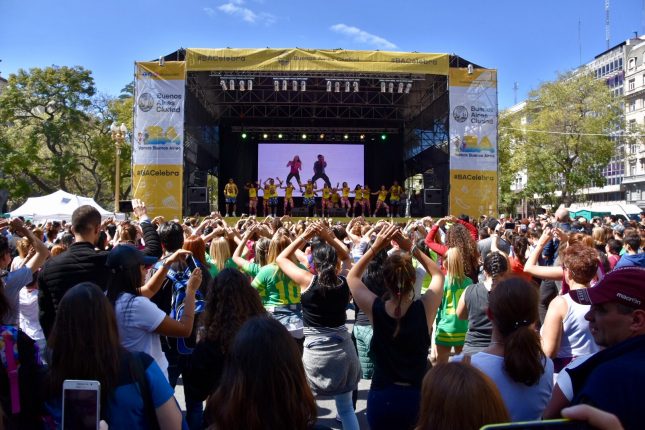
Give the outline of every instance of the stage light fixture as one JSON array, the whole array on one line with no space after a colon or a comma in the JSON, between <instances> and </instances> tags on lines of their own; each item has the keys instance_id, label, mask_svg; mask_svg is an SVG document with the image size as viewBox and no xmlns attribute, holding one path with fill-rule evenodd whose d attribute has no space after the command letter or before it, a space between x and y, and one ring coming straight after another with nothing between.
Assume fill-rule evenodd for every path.
<instances>
[{"instance_id":1,"label":"stage light fixture","mask_svg":"<svg viewBox=\"0 0 645 430\"><path fill-rule=\"evenodd\" d=\"M306 140L307 138L307 134L304 134L303 132L302 136L301 136L303 140Z\"/></svg>"},{"instance_id":2,"label":"stage light fixture","mask_svg":"<svg viewBox=\"0 0 645 430\"><path fill-rule=\"evenodd\" d=\"M404 88L404 84L403 82L399 82L398 85L398 92L399 94L403 93Z\"/></svg>"},{"instance_id":3,"label":"stage light fixture","mask_svg":"<svg viewBox=\"0 0 645 430\"><path fill-rule=\"evenodd\" d=\"M298 91L298 81L294 80L292 82L292 90L294 91Z\"/></svg>"},{"instance_id":4,"label":"stage light fixture","mask_svg":"<svg viewBox=\"0 0 645 430\"><path fill-rule=\"evenodd\" d=\"M287 91L288 87L288 85L287 80L282 80L282 89L283 91Z\"/></svg>"},{"instance_id":5,"label":"stage light fixture","mask_svg":"<svg viewBox=\"0 0 645 430\"><path fill-rule=\"evenodd\" d=\"M343 138L346 140L350 139L349 138L349 135L348 134L344 134Z\"/></svg>"},{"instance_id":6,"label":"stage light fixture","mask_svg":"<svg viewBox=\"0 0 645 430\"><path fill-rule=\"evenodd\" d=\"M301 89L299 89L303 92L307 91L306 90L306 81L302 80L304 81L301 81Z\"/></svg>"},{"instance_id":7,"label":"stage light fixture","mask_svg":"<svg viewBox=\"0 0 645 430\"><path fill-rule=\"evenodd\" d=\"M394 91L394 83L392 82L391 81L388 85L388 91L389 93L393 93Z\"/></svg>"},{"instance_id":8,"label":"stage light fixture","mask_svg":"<svg viewBox=\"0 0 645 430\"><path fill-rule=\"evenodd\" d=\"M332 90L332 83L331 81L327 81L326 84L326 90L327 92L331 92Z\"/></svg>"},{"instance_id":9,"label":"stage light fixture","mask_svg":"<svg viewBox=\"0 0 645 430\"><path fill-rule=\"evenodd\" d=\"M381 90L381 92L384 93L386 92L386 83L383 81L382 80L380 84Z\"/></svg>"},{"instance_id":10,"label":"stage light fixture","mask_svg":"<svg viewBox=\"0 0 645 430\"><path fill-rule=\"evenodd\" d=\"M235 90L235 81L234 79L230 79L229 82L229 86L230 90Z\"/></svg>"},{"instance_id":11,"label":"stage light fixture","mask_svg":"<svg viewBox=\"0 0 645 430\"><path fill-rule=\"evenodd\" d=\"M247 137L247 135L244 131L241 135L242 139L246 139Z\"/></svg>"},{"instance_id":12,"label":"stage light fixture","mask_svg":"<svg viewBox=\"0 0 645 430\"><path fill-rule=\"evenodd\" d=\"M385 134L381 134L381 140L384 141L387 139L387 135Z\"/></svg>"},{"instance_id":13,"label":"stage light fixture","mask_svg":"<svg viewBox=\"0 0 645 430\"><path fill-rule=\"evenodd\" d=\"M278 80L274 80L274 91L276 91L276 92L280 90L280 84Z\"/></svg>"},{"instance_id":14,"label":"stage light fixture","mask_svg":"<svg viewBox=\"0 0 645 430\"><path fill-rule=\"evenodd\" d=\"M268 134L266 133L263 134L263 139L268 139Z\"/></svg>"},{"instance_id":15,"label":"stage light fixture","mask_svg":"<svg viewBox=\"0 0 645 430\"><path fill-rule=\"evenodd\" d=\"M281 133L278 134L278 139L282 139L283 138L283 134Z\"/></svg>"},{"instance_id":16,"label":"stage light fixture","mask_svg":"<svg viewBox=\"0 0 645 430\"><path fill-rule=\"evenodd\" d=\"M227 91L227 85L225 80L220 80L220 83L222 90Z\"/></svg>"},{"instance_id":17,"label":"stage light fixture","mask_svg":"<svg viewBox=\"0 0 645 430\"><path fill-rule=\"evenodd\" d=\"M360 135L360 140L364 140L365 139L365 135L363 134Z\"/></svg>"},{"instance_id":18,"label":"stage light fixture","mask_svg":"<svg viewBox=\"0 0 645 430\"><path fill-rule=\"evenodd\" d=\"M356 82L353 82L353 92L359 92L359 85L358 81L354 81Z\"/></svg>"},{"instance_id":19,"label":"stage light fixture","mask_svg":"<svg viewBox=\"0 0 645 430\"><path fill-rule=\"evenodd\" d=\"M349 81L346 81L345 84L345 92L350 92L350 87L351 85Z\"/></svg>"},{"instance_id":20,"label":"stage light fixture","mask_svg":"<svg viewBox=\"0 0 645 430\"><path fill-rule=\"evenodd\" d=\"M338 93L339 91L340 93L340 82L335 82L334 87L334 92Z\"/></svg>"},{"instance_id":21,"label":"stage light fixture","mask_svg":"<svg viewBox=\"0 0 645 430\"><path fill-rule=\"evenodd\" d=\"M244 90L245 92L245 82L244 80L240 80L239 83L239 91L243 92Z\"/></svg>"},{"instance_id":22,"label":"stage light fixture","mask_svg":"<svg viewBox=\"0 0 645 430\"><path fill-rule=\"evenodd\" d=\"M250 78L248 81L247 79L247 87L248 91L252 91L253 87L253 82Z\"/></svg>"},{"instance_id":23,"label":"stage light fixture","mask_svg":"<svg viewBox=\"0 0 645 430\"><path fill-rule=\"evenodd\" d=\"M405 94L409 94L411 90L412 86L412 83L410 82L406 84L405 93Z\"/></svg>"},{"instance_id":24,"label":"stage light fixture","mask_svg":"<svg viewBox=\"0 0 645 430\"><path fill-rule=\"evenodd\" d=\"M325 137L325 134L323 133L322 132L319 136L322 141Z\"/></svg>"}]
</instances>

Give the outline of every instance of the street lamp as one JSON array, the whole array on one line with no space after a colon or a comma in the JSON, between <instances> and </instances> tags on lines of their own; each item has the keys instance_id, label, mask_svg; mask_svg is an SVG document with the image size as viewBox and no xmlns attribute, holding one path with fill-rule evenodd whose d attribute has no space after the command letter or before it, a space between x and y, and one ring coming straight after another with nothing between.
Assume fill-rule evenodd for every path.
<instances>
[{"instance_id":1,"label":"street lamp","mask_svg":"<svg viewBox=\"0 0 645 430\"><path fill-rule=\"evenodd\" d=\"M120 156L121 146L125 140L127 132L127 127L122 123L119 127L114 121L110 127L111 137L115 144L116 154L115 173L114 206L114 211L115 213L119 211L120 189Z\"/></svg>"}]
</instances>

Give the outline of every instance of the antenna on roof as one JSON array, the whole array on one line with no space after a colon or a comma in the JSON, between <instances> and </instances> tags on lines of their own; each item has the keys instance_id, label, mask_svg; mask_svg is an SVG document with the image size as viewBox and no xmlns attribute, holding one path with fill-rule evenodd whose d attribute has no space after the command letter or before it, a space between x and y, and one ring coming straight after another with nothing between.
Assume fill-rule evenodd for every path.
<instances>
[{"instance_id":1,"label":"antenna on roof","mask_svg":"<svg viewBox=\"0 0 645 430\"><path fill-rule=\"evenodd\" d=\"M609 49L610 47L610 0L605 0L605 30L606 48Z\"/></svg>"}]
</instances>

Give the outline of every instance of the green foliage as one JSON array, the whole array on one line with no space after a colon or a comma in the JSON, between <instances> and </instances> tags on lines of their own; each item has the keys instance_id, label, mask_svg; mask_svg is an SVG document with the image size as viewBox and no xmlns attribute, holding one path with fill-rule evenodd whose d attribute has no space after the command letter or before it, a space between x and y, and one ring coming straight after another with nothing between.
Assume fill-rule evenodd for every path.
<instances>
[{"instance_id":1,"label":"green foliage","mask_svg":"<svg viewBox=\"0 0 645 430\"><path fill-rule=\"evenodd\" d=\"M131 131L132 123L132 97L117 99L97 94L91 72L79 66L73 67L54 66L20 71L9 76L8 85L0 96L0 148L5 156L0 161L0 187L9 190L11 203L18 204L29 196L46 194L61 189L69 192L90 196L104 204L112 200L114 175L115 149L108 130L109 126L113 121L125 123ZM130 149L128 145L121 152L121 176L129 179Z\"/></svg>"},{"instance_id":2,"label":"green foliage","mask_svg":"<svg viewBox=\"0 0 645 430\"><path fill-rule=\"evenodd\" d=\"M546 83L531 93L525 110L507 117L503 127L500 119L500 152L506 152L511 159L509 174L525 169L528 175L528 185L521 195L511 197L502 189L503 198L507 201L536 194L542 196L544 203L562 203L569 205L581 189L591 186L601 186L605 183L600 171L607 165L615 151L615 144L607 134L622 129L622 115L619 99L613 97L604 81L596 79L589 74L565 74L556 81ZM520 122L523 117L526 121L525 125ZM556 195L556 191L560 191L561 195Z\"/></svg>"}]
</instances>

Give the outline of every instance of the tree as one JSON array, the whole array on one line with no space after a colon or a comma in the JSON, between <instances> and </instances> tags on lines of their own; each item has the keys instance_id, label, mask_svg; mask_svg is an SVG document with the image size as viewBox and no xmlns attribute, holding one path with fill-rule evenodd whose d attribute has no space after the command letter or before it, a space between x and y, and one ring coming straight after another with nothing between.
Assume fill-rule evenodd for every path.
<instances>
[{"instance_id":1,"label":"tree","mask_svg":"<svg viewBox=\"0 0 645 430\"><path fill-rule=\"evenodd\" d=\"M127 123L131 130L132 112L132 98L115 99L104 95L97 95L91 72L81 67L52 67L21 70L9 77L8 85L0 96L0 148L4 156L0 161L0 188L9 189L13 202L35 194L51 193L58 189L94 197L99 202L110 202L113 195L115 148L108 131L109 124L115 121ZM121 154L123 168L121 176L128 177L130 152L128 146Z\"/></svg>"},{"instance_id":2,"label":"tree","mask_svg":"<svg viewBox=\"0 0 645 430\"><path fill-rule=\"evenodd\" d=\"M569 73L561 76L557 81L544 83L536 90L531 92L523 115L527 118L527 126L519 125L516 117L513 128L523 130L519 135L517 133L512 136L521 146L521 151L515 151L527 170L528 178L527 193L535 193L569 206L578 191L587 187L604 185L604 179L601 174L615 152L615 145L610 136L612 132L623 130L622 113L619 99L612 96L604 81L595 79L590 73ZM562 192L558 197L556 191Z\"/></svg>"}]
</instances>

